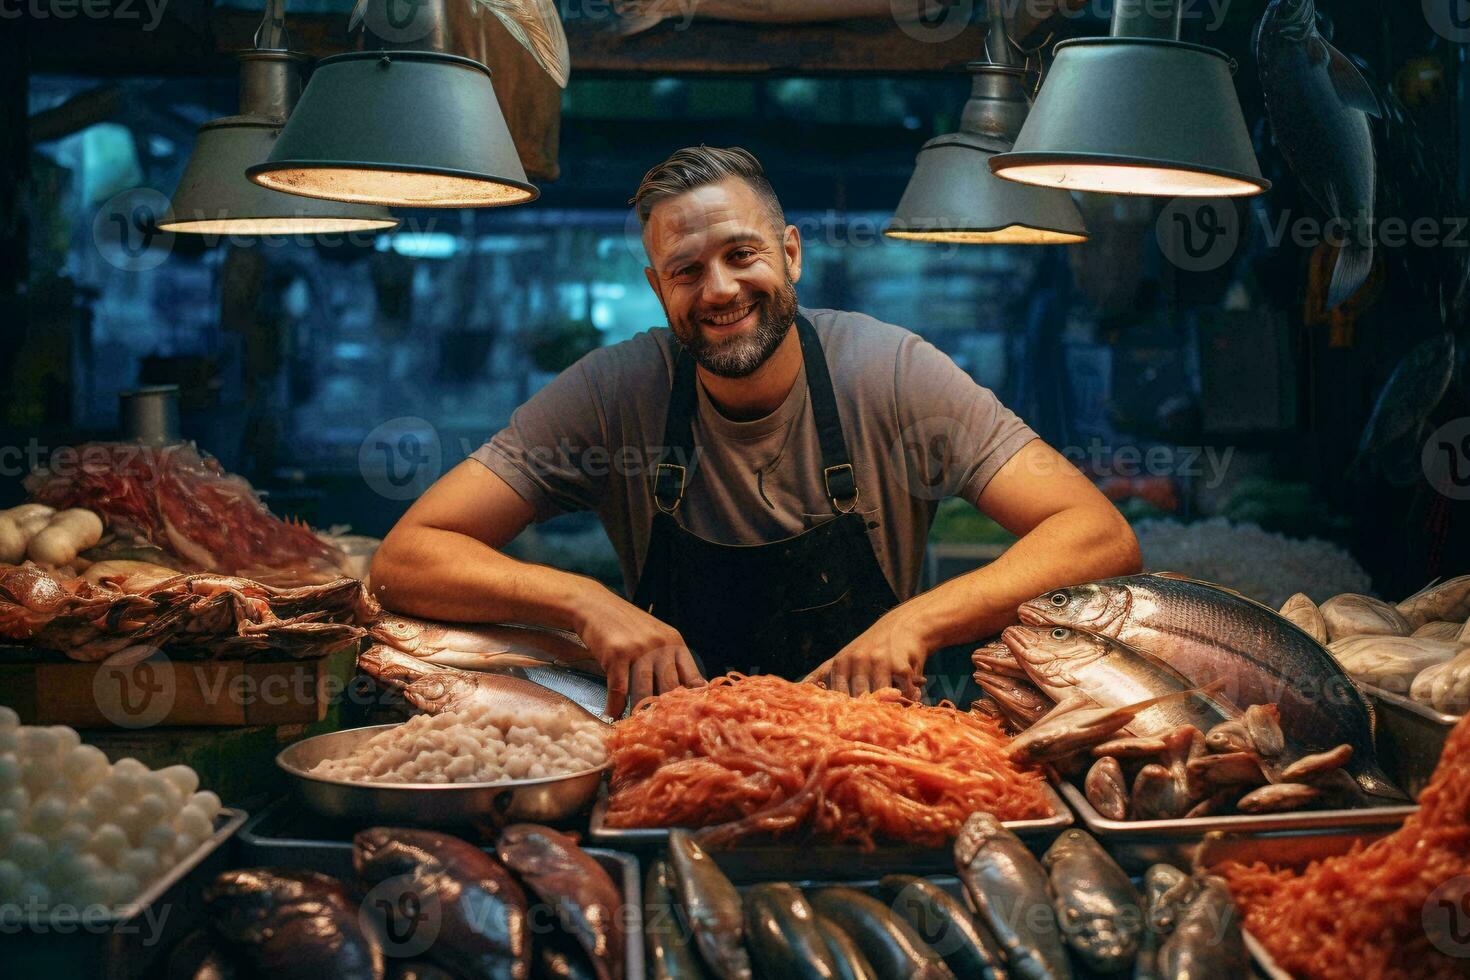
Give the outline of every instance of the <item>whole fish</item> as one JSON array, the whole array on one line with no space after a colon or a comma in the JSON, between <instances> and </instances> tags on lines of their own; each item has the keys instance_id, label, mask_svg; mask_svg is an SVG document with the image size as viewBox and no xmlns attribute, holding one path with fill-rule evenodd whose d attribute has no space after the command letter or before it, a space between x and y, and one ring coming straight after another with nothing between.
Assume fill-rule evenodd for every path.
<instances>
[{"instance_id":1,"label":"whole fish","mask_svg":"<svg viewBox=\"0 0 1470 980\"><path fill-rule=\"evenodd\" d=\"M1076 829L1063 832L1045 853L1041 862L1048 872L1055 911L1067 943L1091 969L1104 973L1115 972L1133 964L1143 927L1142 902L1129 877L1088 833Z\"/></svg>"},{"instance_id":2,"label":"whole fish","mask_svg":"<svg viewBox=\"0 0 1470 980\"><path fill-rule=\"evenodd\" d=\"M469 671L429 664L419 658L379 644L358 655L358 667L382 685L398 692L415 708L429 714L460 710L472 703L555 706L568 706L597 719L606 706L606 687L602 686L580 690L574 686L568 689L578 696L572 697L543 683L509 672ZM542 673L582 677L556 668L545 668Z\"/></svg>"},{"instance_id":3,"label":"whole fish","mask_svg":"<svg viewBox=\"0 0 1470 980\"><path fill-rule=\"evenodd\" d=\"M972 653L972 662L978 671L1026 680L1028 676L1024 668L1001 640L977 649Z\"/></svg>"},{"instance_id":4,"label":"whole fish","mask_svg":"<svg viewBox=\"0 0 1470 980\"><path fill-rule=\"evenodd\" d=\"M666 860L659 859L651 863L645 877L644 889L646 942L649 962L647 968L649 980L703 980L705 973L694 950L688 941L688 932L680 917L674 872Z\"/></svg>"},{"instance_id":5,"label":"whole fish","mask_svg":"<svg viewBox=\"0 0 1470 980\"><path fill-rule=\"evenodd\" d=\"M1421 466L1422 432L1425 422L1443 399L1453 379L1456 343L1452 334L1445 332L1419 343L1401 359L1381 389L1359 443L1354 468L1360 467L1369 457L1391 458L1401 454L1406 445L1418 471ZM1458 583L1447 590L1446 595L1458 598L1464 596L1464 583L1453 579ZM1415 601L1411 598L1398 605L1413 626L1419 625L1402 607ZM1457 619L1455 615L1433 615L1425 618Z\"/></svg>"},{"instance_id":6,"label":"whole fish","mask_svg":"<svg viewBox=\"0 0 1470 980\"><path fill-rule=\"evenodd\" d=\"M598 980L624 980L626 941L622 891L598 862L582 850L572 838L550 828L534 824L513 824L503 829L495 849L502 864L511 869L530 890L554 910L561 927L577 940L588 958Z\"/></svg>"},{"instance_id":7,"label":"whole fish","mask_svg":"<svg viewBox=\"0 0 1470 980\"><path fill-rule=\"evenodd\" d=\"M1160 659L1132 648L1113 638L1060 626L1042 627L1008 627L1003 634L1004 642L1042 692L1057 702L1075 693L1085 694L1100 707L1121 707L1169 694L1183 694L1196 687L1190 680ZM1188 724L1205 731L1242 715L1237 707L1210 695L1198 693L1161 702L1138 712L1125 730L1138 737L1161 735Z\"/></svg>"},{"instance_id":8,"label":"whole fish","mask_svg":"<svg viewBox=\"0 0 1470 980\"><path fill-rule=\"evenodd\" d=\"M826 887L815 892L811 899L813 908L850 936L880 980L956 980L954 975L941 957L921 939L911 926L884 903L852 888L842 887Z\"/></svg>"},{"instance_id":9,"label":"whole fish","mask_svg":"<svg viewBox=\"0 0 1470 980\"><path fill-rule=\"evenodd\" d=\"M1374 741L1374 710L1326 648L1269 608L1207 583L1160 575L1138 575L1060 589L1023 604L1018 611L1023 622L1032 625L1061 625L1110 636L1163 660L1197 685L1217 679L1225 681L1224 697L1235 705L1276 704L1285 735L1304 751L1323 750L1347 742L1355 751L1352 773L1366 793L1401 801L1404 797L1379 768Z\"/></svg>"},{"instance_id":10,"label":"whole fish","mask_svg":"<svg viewBox=\"0 0 1470 980\"><path fill-rule=\"evenodd\" d=\"M852 938L828 918L818 914L815 918L816 925L832 955L836 969L833 980L877 980L876 973Z\"/></svg>"},{"instance_id":11,"label":"whole fish","mask_svg":"<svg viewBox=\"0 0 1470 980\"><path fill-rule=\"evenodd\" d=\"M1302 593L1296 593L1287 600L1280 609L1279 614L1300 628L1319 643L1324 644L1328 642L1327 628L1320 609L1309 597Z\"/></svg>"},{"instance_id":12,"label":"whole fish","mask_svg":"<svg viewBox=\"0 0 1470 980\"><path fill-rule=\"evenodd\" d=\"M1329 217L1346 225L1345 241L1338 257L1328 296L1328 310L1335 309L1355 293L1367 279L1373 263L1373 212L1377 174L1376 157L1368 118L1382 115L1378 100L1357 68L1318 33L1314 0L1271 0L1255 34L1255 50L1266 108L1277 144L1303 187Z\"/></svg>"},{"instance_id":13,"label":"whole fish","mask_svg":"<svg viewBox=\"0 0 1470 980\"><path fill-rule=\"evenodd\" d=\"M527 898L511 873L490 854L458 838L433 831L376 827L359 832L353 839L353 868L367 889L387 887L386 901L371 902L364 911L375 918L384 934L392 936L417 924L396 921L395 912L411 904L423 921L432 918L436 932L423 957L453 972L505 980L527 980L531 975L531 931Z\"/></svg>"},{"instance_id":14,"label":"whole fish","mask_svg":"<svg viewBox=\"0 0 1470 980\"><path fill-rule=\"evenodd\" d=\"M836 964L816 923L814 910L800 890L790 883L767 883L754 886L747 891L744 901L747 946L756 969L762 976L798 978L802 980L832 980L836 973Z\"/></svg>"},{"instance_id":15,"label":"whole fish","mask_svg":"<svg viewBox=\"0 0 1470 980\"><path fill-rule=\"evenodd\" d=\"M686 830L672 829L668 839L669 861L674 872L680 898L697 946L705 964L722 980L750 980L752 973L750 960L744 944L744 914L740 895L714 861Z\"/></svg>"},{"instance_id":16,"label":"whole fish","mask_svg":"<svg viewBox=\"0 0 1470 980\"><path fill-rule=\"evenodd\" d=\"M1009 974L1021 980L1070 980L1072 972L1051 905L1047 873L1025 844L989 813L974 813L967 819L953 845L956 869L972 908L1007 952Z\"/></svg>"},{"instance_id":17,"label":"whole fish","mask_svg":"<svg viewBox=\"0 0 1470 980\"><path fill-rule=\"evenodd\" d=\"M560 630L511 624L461 624L419 619L385 612L373 623L372 632L379 642L430 661L445 657L444 665L471 668L475 657L483 658L480 662L492 665L498 663L494 657L521 658L502 661L511 665L556 665L595 672L597 662L575 634Z\"/></svg>"},{"instance_id":18,"label":"whole fish","mask_svg":"<svg viewBox=\"0 0 1470 980\"><path fill-rule=\"evenodd\" d=\"M888 875L879 880L879 889L894 911L912 926L917 934L942 957L956 977L977 980L1005 980L1005 953L987 927L975 921L963 904L934 882L912 875Z\"/></svg>"},{"instance_id":19,"label":"whole fish","mask_svg":"<svg viewBox=\"0 0 1470 980\"><path fill-rule=\"evenodd\" d=\"M1443 582L1433 583L1412 596L1398 603L1396 608L1416 630L1432 620L1464 622L1470 617L1470 575L1463 575Z\"/></svg>"},{"instance_id":20,"label":"whole fish","mask_svg":"<svg viewBox=\"0 0 1470 980\"><path fill-rule=\"evenodd\" d=\"M1335 595L1319 608L1326 627L1329 643L1355 636L1366 635L1389 636L1405 636L1413 630L1393 605L1372 597L1350 593Z\"/></svg>"},{"instance_id":21,"label":"whole fish","mask_svg":"<svg viewBox=\"0 0 1470 980\"><path fill-rule=\"evenodd\" d=\"M1033 725L1054 709L1055 704L1032 683L1009 676L979 671L974 676L977 684L996 705L1014 730L1023 730Z\"/></svg>"},{"instance_id":22,"label":"whole fish","mask_svg":"<svg viewBox=\"0 0 1470 980\"><path fill-rule=\"evenodd\" d=\"M256 868L223 872L204 890L204 902L215 933L254 974L287 980L321 980L327 976L344 980L384 980L385 963L381 940L364 922L357 903L341 882L329 876L308 870Z\"/></svg>"},{"instance_id":23,"label":"whole fish","mask_svg":"<svg viewBox=\"0 0 1470 980\"><path fill-rule=\"evenodd\" d=\"M1172 934L1164 943L1158 957L1159 976L1167 978L1187 978L1191 980L1236 980L1250 975L1250 960L1241 930L1240 915L1223 879L1208 875L1202 881L1195 896L1184 909Z\"/></svg>"}]
</instances>

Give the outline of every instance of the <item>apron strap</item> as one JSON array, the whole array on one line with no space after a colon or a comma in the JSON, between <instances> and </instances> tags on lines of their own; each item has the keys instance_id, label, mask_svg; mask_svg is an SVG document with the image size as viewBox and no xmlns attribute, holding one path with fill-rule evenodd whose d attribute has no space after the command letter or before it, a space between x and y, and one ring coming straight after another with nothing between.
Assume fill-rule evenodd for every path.
<instances>
[{"instance_id":1,"label":"apron strap","mask_svg":"<svg viewBox=\"0 0 1470 980\"><path fill-rule=\"evenodd\" d=\"M827 362L818 336L813 326L802 314L797 313L796 324L803 354L809 396L821 450L825 490L835 512L851 513L857 506L858 488L842 430L840 416Z\"/></svg>"},{"instance_id":2,"label":"apron strap","mask_svg":"<svg viewBox=\"0 0 1470 980\"><path fill-rule=\"evenodd\" d=\"M697 410L696 365L692 356L680 346L677 350L661 454L655 468L654 494L656 505L660 511L672 515L682 501L688 476L688 467L692 465L694 454L692 422Z\"/></svg>"}]
</instances>

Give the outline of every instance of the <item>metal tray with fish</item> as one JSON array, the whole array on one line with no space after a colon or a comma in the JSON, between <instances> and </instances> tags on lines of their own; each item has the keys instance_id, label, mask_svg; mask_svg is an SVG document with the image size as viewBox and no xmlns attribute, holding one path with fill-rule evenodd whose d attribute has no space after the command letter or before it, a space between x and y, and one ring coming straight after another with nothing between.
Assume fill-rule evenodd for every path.
<instances>
[{"instance_id":1,"label":"metal tray with fish","mask_svg":"<svg viewBox=\"0 0 1470 980\"><path fill-rule=\"evenodd\" d=\"M1272 860L1271 854L1282 854L1282 860L1303 857L1311 859L1339 854L1355 841L1374 839L1398 828L1418 808L1416 804L1343 810L1302 811L1256 815L1238 814L1165 820L1110 820L1098 812L1080 789L1063 780L1058 784L1062 796L1077 814L1084 826L1106 844L1125 868L1131 871L1153 863L1190 863L1197 846L1212 834L1246 835L1254 846L1263 852L1259 860Z\"/></svg>"},{"instance_id":2,"label":"metal tray with fish","mask_svg":"<svg viewBox=\"0 0 1470 980\"><path fill-rule=\"evenodd\" d=\"M581 812L593 801L611 762L568 775L484 783L371 783L316 776L311 770L323 760L346 757L363 742L382 732L399 726L388 724L328 733L293 743L277 755L277 765L290 776L305 803L323 816L431 826L496 825L518 821L553 822Z\"/></svg>"},{"instance_id":3,"label":"metal tray with fish","mask_svg":"<svg viewBox=\"0 0 1470 980\"><path fill-rule=\"evenodd\" d=\"M216 819L214 833L130 902L95 916L89 909L60 919L54 914L13 915L19 910L14 905L0 917L0 931L7 936L0 948L0 975L16 977L45 976L123 980L159 976L162 959L179 939L191 930L202 909L202 888L217 873L230 865L228 845L247 820L245 811L224 807Z\"/></svg>"},{"instance_id":4,"label":"metal tray with fish","mask_svg":"<svg viewBox=\"0 0 1470 980\"><path fill-rule=\"evenodd\" d=\"M323 825L311 818L303 818L284 800L251 818L240 832L238 862L242 865L309 869L346 880L353 878L351 830ZM643 898L638 863L632 856L604 848L586 847L584 851L606 870L620 888L624 899L623 919L629 939L643 935ZM626 956L626 977L639 978L644 977L644 950L642 941L628 941ZM332 833L331 837L314 836L322 833Z\"/></svg>"},{"instance_id":5,"label":"metal tray with fish","mask_svg":"<svg viewBox=\"0 0 1470 980\"><path fill-rule=\"evenodd\" d=\"M794 877L839 879L874 878L898 868L920 873L943 871L952 867L952 857L946 848L934 849L902 844L879 844L875 850L864 853L855 846L770 842L749 839L733 850L712 852L712 856L731 879L742 882L790 880ZM643 853L667 847L669 828L616 828L605 825L606 798L604 794L593 808L587 837L601 845ZM1059 832L1074 824L1073 812L1049 784L1042 787L1054 813L1050 817L1008 822L1004 825L1034 849L1044 849Z\"/></svg>"},{"instance_id":6,"label":"metal tray with fish","mask_svg":"<svg viewBox=\"0 0 1470 980\"><path fill-rule=\"evenodd\" d=\"M1376 704L1378 721L1377 738L1384 757L1395 760L1399 780L1406 792L1416 796L1432 775L1450 731L1461 720L1460 716L1444 714L1414 700L1370 685L1359 684Z\"/></svg>"}]
</instances>

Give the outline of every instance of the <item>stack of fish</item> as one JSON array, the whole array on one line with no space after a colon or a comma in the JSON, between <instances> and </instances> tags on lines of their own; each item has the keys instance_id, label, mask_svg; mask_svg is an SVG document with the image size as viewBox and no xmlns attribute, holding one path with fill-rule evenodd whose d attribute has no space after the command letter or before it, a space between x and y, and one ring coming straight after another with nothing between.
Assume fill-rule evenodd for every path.
<instances>
[{"instance_id":1,"label":"stack of fish","mask_svg":"<svg viewBox=\"0 0 1470 980\"><path fill-rule=\"evenodd\" d=\"M461 839L433 831L373 827L355 835L353 850L354 883L313 871L287 868L252 868L223 872L203 893L210 928L188 937L172 954L169 975L198 977L259 976L382 980L386 977L490 977L524 980L532 975L624 980L626 968L622 893L604 869L569 837L540 825L522 824L504 828L493 855Z\"/></svg>"},{"instance_id":2,"label":"stack of fish","mask_svg":"<svg viewBox=\"0 0 1470 980\"><path fill-rule=\"evenodd\" d=\"M1457 715L1470 712L1470 585L1470 576L1462 576L1430 586L1397 604L1354 593L1340 594L1317 606L1303 594L1292 596L1280 613L1325 645L1346 671L1359 681L1394 694L1405 695L1440 712Z\"/></svg>"},{"instance_id":3,"label":"stack of fish","mask_svg":"<svg viewBox=\"0 0 1470 980\"><path fill-rule=\"evenodd\" d=\"M1023 604L1018 614L1025 625L1006 629L1000 642L975 651L976 679L988 696L977 708L999 714L1020 734L1008 748L1014 761L1050 763L1065 772L1082 773L1088 800L1109 819L1171 819L1233 812L1268 813L1314 806L1358 806L1372 799L1405 800L1377 765L1373 708L1318 640L1271 610L1221 587L1169 575L1140 575L1062 589Z\"/></svg>"},{"instance_id":4,"label":"stack of fish","mask_svg":"<svg viewBox=\"0 0 1470 980\"><path fill-rule=\"evenodd\" d=\"M1236 979L1250 969L1238 918L1223 882L1158 865L1145 877L1146 899L1093 837L1074 829L1060 835L1040 861L991 814L976 813L966 821L953 847L958 884L902 874L887 875L873 887L831 885L806 890L789 883L758 884L741 894L689 834L674 830L667 861L654 861L646 877L649 973L656 980L714 977L729 980L763 977L998 980L1009 977L1056 980L1132 972L1136 978Z\"/></svg>"}]
</instances>

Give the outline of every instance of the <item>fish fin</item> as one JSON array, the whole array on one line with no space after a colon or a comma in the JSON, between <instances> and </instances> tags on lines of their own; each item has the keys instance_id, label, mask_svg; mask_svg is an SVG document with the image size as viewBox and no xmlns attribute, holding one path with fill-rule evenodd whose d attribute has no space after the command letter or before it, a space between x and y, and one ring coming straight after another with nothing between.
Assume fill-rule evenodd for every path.
<instances>
[{"instance_id":1,"label":"fish fin","mask_svg":"<svg viewBox=\"0 0 1470 980\"><path fill-rule=\"evenodd\" d=\"M491 12L512 37L530 52L535 60L553 79L561 89L567 87L570 56L566 35L555 3L550 0L471 0L475 4Z\"/></svg>"},{"instance_id":2,"label":"fish fin","mask_svg":"<svg viewBox=\"0 0 1470 980\"><path fill-rule=\"evenodd\" d=\"M1329 289L1327 307L1329 311L1335 310L1357 293L1371 273L1374 259L1374 250L1371 242L1348 241L1339 252Z\"/></svg>"},{"instance_id":3,"label":"fish fin","mask_svg":"<svg viewBox=\"0 0 1470 980\"><path fill-rule=\"evenodd\" d=\"M1337 95L1344 104L1375 118L1382 118L1382 110L1377 97L1359 69L1339 50L1324 41L1327 54L1327 70Z\"/></svg>"}]
</instances>

